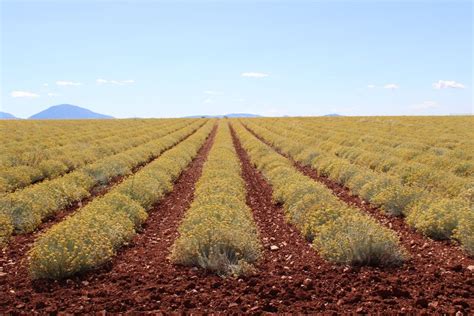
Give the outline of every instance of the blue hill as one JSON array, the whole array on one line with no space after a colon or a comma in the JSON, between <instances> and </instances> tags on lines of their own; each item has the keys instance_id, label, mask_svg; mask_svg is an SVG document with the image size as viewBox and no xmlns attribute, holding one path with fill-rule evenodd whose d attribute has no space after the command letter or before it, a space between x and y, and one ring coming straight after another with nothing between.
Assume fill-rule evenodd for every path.
<instances>
[{"instance_id":1,"label":"blue hill","mask_svg":"<svg viewBox=\"0 0 474 316\"><path fill-rule=\"evenodd\" d=\"M29 119L109 119L114 118L107 115L96 113L87 109L81 107L68 104L63 104L59 105L53 106L30 117Z\"/></svg>"},{"instance_id":2,"label":"blue hill","mask_svg":"<svg viewBox=\"0 0 474 316\"><path fill-rule=\"evenodd\" d=\"M0 112L0 119L18 119L15 116L9 113L4 112Z\"/></svg>"}]
</instances>

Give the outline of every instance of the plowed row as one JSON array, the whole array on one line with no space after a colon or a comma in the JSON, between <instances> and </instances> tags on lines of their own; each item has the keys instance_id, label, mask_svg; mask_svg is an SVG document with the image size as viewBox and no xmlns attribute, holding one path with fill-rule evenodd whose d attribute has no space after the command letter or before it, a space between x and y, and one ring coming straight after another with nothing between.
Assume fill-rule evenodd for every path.
<instances>
[{"instance_id":1,"label":"plowed row","mask_svg":"<svg viewBox=\"0 0 474 316\"><path fill-rule=\"evenodd\" d=\"M61 281L31 280L28 275L25 254L38 233L14 237L13 241L2 253L0 279L0 313L94 312L163 311L260 313L265 312L396 312L427 313L440 312L470 314L474 307L474 273L468 269L474 262L455 246L424 237L410 228L400 219L383 215L377 209L330 180L320 176L313 169L295 164L300 172L325 185L341 200L369 214L399 235L402 244L409 252L412 258L400 267L385 268L340 266L323 260L285 217L283 209L272 201L272 189L264 177L251 163L236 134L232 132L234 146L240 160L247 193L247 204L252 211L263 247L262 259L256 264L256 274L237 278L223 278L198 268L175 265L168 258L171 246L178 236L178 228L194 197L194 186L200 177L203 165L212 146L216 130L214 130L200 150L197 156L175 182L173 191L152 208L142 229L127 246L123 247L111 261L97 269ZM62 219L62 214L39 227L41 232Z\"/></svg>"}]
</instances>

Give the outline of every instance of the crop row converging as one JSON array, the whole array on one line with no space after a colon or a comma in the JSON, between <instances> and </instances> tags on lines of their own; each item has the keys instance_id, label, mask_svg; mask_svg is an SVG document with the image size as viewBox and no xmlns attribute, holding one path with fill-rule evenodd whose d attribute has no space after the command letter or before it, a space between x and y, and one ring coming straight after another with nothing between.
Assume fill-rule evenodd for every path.
<instances>
[{"instance_id":1,"label":"crop row converging","mask_svg":"<svg viewBox=\"0 0 474 316\"><path fill-rule=\"evenodd\" d=\"M173 188L173 184L182 171L193 159L213 128L213 123L209 121L203 127L183 141L178 144L147 165L138 172L115 187L102 197L95 199L73 215L54 226L36 240L28 255L30 272L33 278L61 278L96 267L110 259L120 247L133 237L137 228L146 220L148 210L165 196Z\"/></svg>"},{"instance_id":2,"label":"crop row converging","mask_svg":"<svg viewBox=\"0 0 474 316\"><path fill-rule=\"evenodd\" d=\"M398 159L398 163L390 156L378 160L378 165L385 165L385 168L379 169L368 164L364 165L363 161L345 156L343 152L347 153L352 147L340 145L336 142L323 141L326 137L304 129L304 119L302 124L283 124L277 119L262 119L245 121L246 126L260 137L299 163L310 166L320 174L328 177L334 181L349 188L353 193L360 196L390 214L406 216L407 223L428 236L437 239L453 238L459 240L463 246L469 253L474 254L474 188L472 180L469 176L462 178L451 175L446 178L444 172L430 167L421 168L415 163ZM349 135L345 142L356 143L359 138L355 137L354 141ZM421 179L428 178L438 179L424 182ZM380 156L380 153L373 153Z\"/></svg>"}]
</instances>

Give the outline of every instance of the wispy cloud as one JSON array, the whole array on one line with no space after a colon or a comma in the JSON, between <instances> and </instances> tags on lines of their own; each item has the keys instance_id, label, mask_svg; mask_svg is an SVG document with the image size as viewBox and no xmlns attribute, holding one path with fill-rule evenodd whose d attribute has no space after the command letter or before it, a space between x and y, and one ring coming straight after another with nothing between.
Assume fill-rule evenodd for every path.
<instances>
[{"instance_id":1,"label":"wispy cloud","mask_svg":"<svg viewBox=\"0 0 474 316\"><path fill-rule=\"evenodd\" d=\"M391 83L389 84L384 85L384 88L387 89L393 90L398 89L399 89L399 86L397 84Z\"/></svg>"},{"instance_id":2,"label":"wispy cloud","mask_svg":"<svg viewBox=\"0 0 474 316\"><path fill-rule=\"evenodd\" d=\"M215 101L211 98L207 98L202 102L205 104L210 104L214 102Z\"/></svg>"},{"instance_id":3,"label":"wispy cloud","mask_svg":"<svg viewBox=\"0 0 474 316\"><path fill-rule=\"evenodd\" d=\"M245 73L241 73L241 77L256 78L264 78L269 76L270 75L266 73L256 72L243 72Z\"/></svg>"},{"instance_id":4,"label":"wispy cloud","mask_svg":"<svg viewBox=\"0 0 474 316\"><path fill-rule=\"evenodd\" d=\"M440 106L434 101L425 101L419 104L415 104L412 108L415 110L425 110L437 108Z\"/></svg>"},{"instance_id":5,"label":"wispy cloud","mask_svg":"<svg viewBox=\"0 0 474 316\"><path fill-rule=\"evenodd\" d=\"M44 88L45 87L48 87L50 85L47 83L43 83Z\"/></svg>"},{"instance_id":6,"label":"wispy cloud","mask_svg":"<svg viewBox=\"0 0 474 316\"><path fill-rule=\"evenodd\" d=\"M41 96L37 94L32 92L26 91L12 91L10 95L15 98L37 98Z\"/></svg>"},{"instance_id":7,"label":"wispy cloud","mask_svg":"<svg viewBox=\"0 0 474 316\"><path fill-rule=\"evenodd\" d=\"M451 88L464 89L465 87L465 85L464 84L449 80L440 80L437 82L433 83L433 85L432 85L434 89L442 89Z\"/></svg>"},{"instance_id":8,"label":"wispy cloud","mask_svg":"<svg viewBox=\"0 0 474 316\"><path fill-rule=\"evenodd\" d=\"M209 90L207 90L202 92L205 94L210 95L216 96L214 95L222 95L222 93L217 91Z\"/></svg>"},{"instance_id":9,"label":"wispy cloud","mask_svg":"<svg viewBox=\"0 0 474 316\"><path fill-rule=\"evenodd\" d=\"M374 84L371 84L367 85L367 88L372 89L376 87Z\"/></svg>"},{"instance_id":10,"label":"wispy cloud","mask_svg":"<svg viewBox=\"0 0 474 316\"><path fill-rule=\"evenodd\" d=\"M60 96L60 94L49 92L51 93L46 94L50 97L53 97Z\"/></svg>"},{"instance_id":11,"label":"wispy cloud","mask_svg":"<svg viewBox=\"0 0 474 316\"><path fill-rule=\"evenodd\" d=\"M128 80L110 80L99 78L100 79L96 79L96 83L100 85L103 84L121 85L124 85L131 84L135 83L135 81L130 79Z\"/></svg>"},{"instance_id":12,"label":"wispy cloud","mask_svg":"<svg viewBox=\"0 0 474 316\"><path fill-rule=\"evenodd\" d=\"M56 81L56 85L61 86L79 86L83 84L79 82L67 81Z\"/></svg>"}]
</instances>

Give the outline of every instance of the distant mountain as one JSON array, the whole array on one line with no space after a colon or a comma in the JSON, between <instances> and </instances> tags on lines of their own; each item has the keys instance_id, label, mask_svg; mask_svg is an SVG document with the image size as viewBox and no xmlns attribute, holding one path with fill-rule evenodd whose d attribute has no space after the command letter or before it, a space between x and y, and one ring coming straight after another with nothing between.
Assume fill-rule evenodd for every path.
<instances>
[{"instance_id":1,"label":"distant mountain","mask_svg":"<svg viewBox=\"0 0 474 316\"><path fill-rule=\"evenodd\" d=\"M337 117L342 116L342 115L335 113L331 113L333 114L328 114L323 116L330 117Z\"/></svg>"},{"instance_id":2,"label":"distant mountain","mask_svg":"<svg viewBox=\"0 0 474 316\"><path fill-rule=\"evenodd\" d=\"M242 117L240 118L249 117L261 117L260 115L244 113L230 113L232 114L227 114L223 116L230 117Z\"/></svg>"},{"instance_id":3,"label":"distant mountain","mask_svg":"<svg viewBox=\"0 0 474 316\"><path fill-rule=\"evenodd\" d=\"M60 104L62 105L51 106L51 107L32 116L28 119L110 119L114 117L106 115L100 114L81 107L68 104Z\"/></svg>"},{"instance_id":4,"label":"distant mountain","mask_svg":"<svg viewBox=\"0 0 474 316\"><path fill-rule=\"evenodd\" d=\"M231 114L219 115L200 115L188 116L184 118L221 118L225 117L234 118L244 118L257 117L261 117L260 115L245 113L229 113Z\"/></svg>"},{"instance_id":5,"label":"distant mountain","mask_svg":"<svg viewBox=\"0 0 474 316\"><path fill-rule=\"evenodd\" d=\"M15 116L9 113L4 112L0 112L0 119L18 119Z\"/></svg>"}]
</instances>

